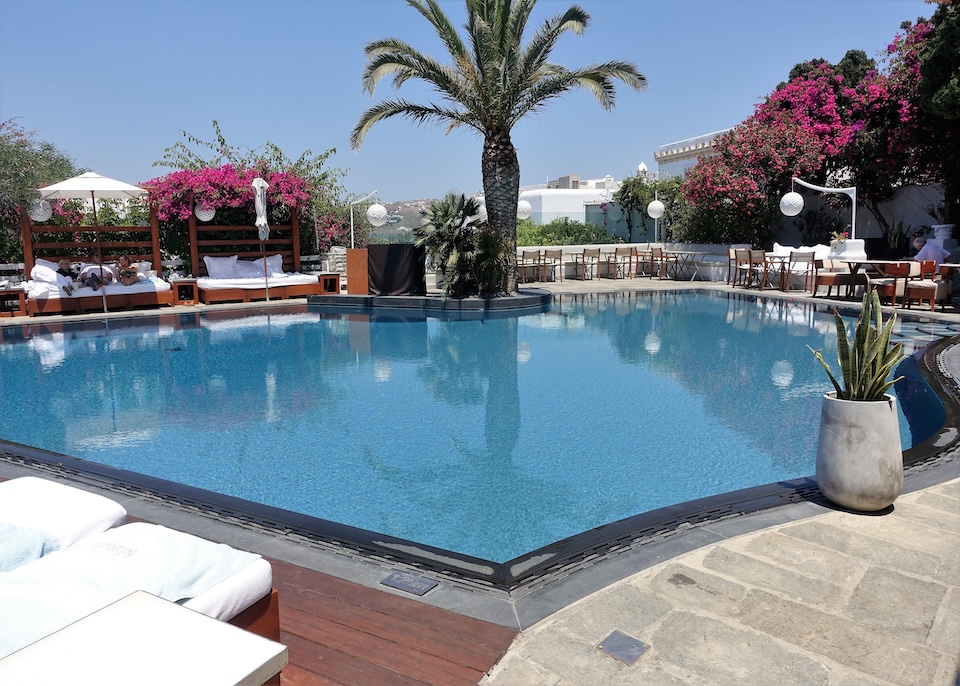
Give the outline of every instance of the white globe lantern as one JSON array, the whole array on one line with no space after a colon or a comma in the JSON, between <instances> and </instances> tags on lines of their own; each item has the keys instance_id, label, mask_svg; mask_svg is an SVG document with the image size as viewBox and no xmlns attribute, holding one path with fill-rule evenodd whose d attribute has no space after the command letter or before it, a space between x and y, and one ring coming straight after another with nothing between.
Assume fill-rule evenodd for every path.
<instances>
[{"instance_id":1,"label":"white globe lantern","mask_svg":"<svg viewBox=\"0 0 960 686\"><path fill-rule=\"evenodd\" d=\"M660 200L654 200L649 203L647 207L647 212L648 216L654 219L660 218L665 213L665 206Z\"/></svg>"},{"instance_id":2,"label":"white globe lantern","mask_svg":"<svg viewBox=\"0 0 960 686\"><path fill-rule=\"evenodd\" d=\"M367 210L367 218L370 224L375 227L379 227L386 223L388 217L388 213L385 207L382 204L376 203L370 206Z\"/></svg>"},{"instance_id":3,"label":"white globe lantern","mask_svg":"<svg viewBox=\"0 0 960 686\"><path fill-rule=\"evenodd\" d=\"M45 200L35 200L30 202L27 211L27 213L31 220L35 222L43 222L49 220L52 215L52 206Z\"/></svg>"},{"instance_id":4,"label":"white globe lantern","mask_svg":"<svg viewBox=\"0 0 960 686\"><path fill-rule=\"evenodd\" d=\"M517 219L527 219L531 216L532 212L532 205L528 201L524 200L519 200L517 207Z\"/></svg>"},{"instance_id":5,"label":"white globe lantern","mask_svg":"<svg viewBox=\"0 0 960 686\"><path fill-rule=\"evenodd\" d=\"M771 380L778 388L788 388L792 383L794 376L794 372L791 362L784 360L779 360L774 363L771 369Z\"/></svg>"},{"instance_id":6,"label":"white globe lantern","mask_svg":"<svg viewBox=\"0 0 960 686\"><path fill-rule=\"evenodd\" d=\"M661 341L658 335L654 332L649 332L644 339L644 348L647 353L651 355L657 354L661 348Z\"/></svg>"},{"instance_id":7,"label":"white globe lantern","mask_svg":"<svg viewBox=\"0 0 960 686\"><path fill-rule=\"evenodd\" d=\"M794 190L785 194L781 199L779 206L782 213L786 216L796 216L802 211L804 204L803 197Z\"/></svg>"},{"instance_id":8,"label":"white globe lantern","mask_svg":"<svg viewBox=\"0 0 960 686\"><path fill-rule=\"evenodd\" d=\"M215 217L216 211L215 207L208 203L202 203L195 206L194 214L198 220L205 222L211 221Z\"/></svg>"}]
</instances>

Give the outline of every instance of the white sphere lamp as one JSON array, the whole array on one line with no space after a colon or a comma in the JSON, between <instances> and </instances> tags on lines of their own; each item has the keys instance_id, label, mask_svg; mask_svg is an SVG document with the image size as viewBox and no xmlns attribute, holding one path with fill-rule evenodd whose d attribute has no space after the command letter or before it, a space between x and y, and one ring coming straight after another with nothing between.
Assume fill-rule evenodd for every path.
<instances>
[{"instance_id":1,"label":"white sphere lamp","mask_svg":"<svg viewBox=\"0 0 960 686\"><path fill-rule=\"evenodd\" d=\"M517 207L517 219L527 219L531 216L532 212L532 205L528 201L524 200L519 200Z\"/></svg>"},{"instance_id":2,"label":"white sphere lamp","mask_svg":"<svg viewBox=\"0 0 960 686\"><path fill-rule=\"evenodd\" d=\"M52 215L52 206L45 200L32 200L28 206L27 213L31 220L35 222L43 222L49 220Z\"/></svg>"},{"instance_id":3,"label":"white sphere lamp","mask_svg":"<svg viewBox=\"0 0 960 686\"><path fill-rule=\"evenodd\" d=\"M198 220L205 222L211 221L215 217L216 211L215 207L208 203L204 202L195 206L194 214Z\"/></svg>"},{"instance_id":4,"label":"white sphere lamp","mask_svg":"<svg viewBox=\"0 0 960 686\"><path fill-rule=\"evenodd\" d=\"M786 193L781 199L779 206L782 213L786 216L797 216L803 209L804 203L802 195L794 191Z\"/></svg>"},{"instance_id":5,"label":"white sphere lamp","mask_svg":"<svg viewBox=\"0 0 960 686\"><path fill-rule=\"evenodd\" d=\"M665 213L665 206L660 200L654 200L649 203L647 207L647 212L648 216L654 219L660 218Z\"/></svg>"},{"instance_id":6,"label":"white sphere lamp","mask_svg":"<svg viewBox=\"0 0 960 686\"><path fill-rule=\"evenodd\" d=\"M649 332L644 339L644 348L647 353L651 355L657 354L661 348L661 341L658 335L653 332Z\"/></svg>"},{"instance_id":7,"label":"white sphere lamp","mask_svg":"<svg viewBox=\"0 0 960 686\"><path fill-rule=\"evenodd\" d=\"M371 205L367 210L367 219L372 226L377 227L384 225L386 222L388 217L388 213L385 207L382 204L376 203Z\"/></svg>"}]
</instances>

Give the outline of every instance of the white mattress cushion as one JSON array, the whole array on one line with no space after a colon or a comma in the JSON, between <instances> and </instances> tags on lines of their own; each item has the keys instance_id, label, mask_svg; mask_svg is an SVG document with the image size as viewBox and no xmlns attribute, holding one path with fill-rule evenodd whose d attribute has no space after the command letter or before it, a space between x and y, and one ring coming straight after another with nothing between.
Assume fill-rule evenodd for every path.
<instances>
[{"instance_id":1,"label":"white mattress cushion","mask_svg":"<svg viewBox=\"0 0 960 686\"><path fill-rule=\"evenodd\" d=\"M197 280L198 288L206 290L227 289L255 289L264 288L264 279L262 276L257 278L239 278L219 279L208 277L202 277ZM270 276L266 283L270 287L311 284L316 283L320 280L316 274L286 273Z\"/></svg>"},{"instance_id":2,"label":"white mattress cushion","mask_svg":"<svg viewBox=\"0 0 960 686\"><path fill-rule=\"evenodd\" d=\"M55 552L11 572L0 575L0 605L3 609L4 621L0 622L0 658L98 610L139 589L170 601L183 601L202 594L257 560L260 556L157 525L142 523L132 523L93 535L66 549Z\"/></svg>"},{"instance_id":3,"label":"white mattress cushion","mask_svg":"<svg viewBox=\"0 0 960 686\"><path fill-rule=\"evenodd\" d=\"M121 524L125 521L127 512L120 504L108 498L57 482L36 477L28 476L0 482L0 522L47 531L55 536L61 548L69 546L88 536Z\"/></svg>"}]
</instances>

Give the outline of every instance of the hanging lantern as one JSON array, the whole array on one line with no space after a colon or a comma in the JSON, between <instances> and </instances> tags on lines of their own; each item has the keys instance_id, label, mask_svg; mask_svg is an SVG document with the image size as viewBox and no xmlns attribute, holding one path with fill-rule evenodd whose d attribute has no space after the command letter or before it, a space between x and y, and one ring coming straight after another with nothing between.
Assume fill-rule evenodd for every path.
<instances>
[{"instance_id":1,"label":"hanging lantern","mask_svg":"<svg viewBox=\"0 0 960 686\"><path fill-rule=\"evenodd\" d=\"M205 222L209 222L215 217L216 211L215 207L208 203L203 203L195 206L194 214L198 220Z\"/></svg>"},{"instance_id":2,"label":"hanging lantern","mask_svg":"<svg viewBox=\"0 0 960 686\"><path fill-rule=\"evenodd\" d=\"M34 200L29 203L27 213L31 220L35 222L43 222L49 220L52 215L52 207L50 203L45 200Z\"/></svg>"},{"instance_id":3,"label":"hanging lantern","mask_svg":"<svg viewBox=\"0 0 960 686\"><path fill-rule=\"evenodd\" d=\"M649 203L647 207L647 212L648 216L654 219L660 218L665 213L665 206L660 200L654 200Z\"/></svg>"},{"instance_id":4,"label":"hanging lantern","mask_svg":"<svg viewBox=\"0 0 960 686\"><path fill-rule=\"evenodd\" d=\"M376 203L367 208L367 218L370 224L375 227L379 227L386 223L388 217L388 213L385 207L382 204Z\"/></svg>"},{"instance_id":5,"label":"hanging lantern","mask_svg":"<svg viewBox=\"0 0 960 686\"><path fill-rule=\"evenodd\" d=\"M531 216L532 212L532 205L528 201L524 200L519 200L517 207L517 218L522 220L523 219L527 219Z\"/></svg>"},{"instance_id":6,"label":"hanging lantern","mask_svg":"<svg viewBox=\"0 0 960 686\"><path fill-rule=\"evenodd\" d=\"M802 211L804 204L803 197L795 191L787 192L781 199L779 206L782 213L786 216L796 216Z\"/></svg>"}]
</instances>

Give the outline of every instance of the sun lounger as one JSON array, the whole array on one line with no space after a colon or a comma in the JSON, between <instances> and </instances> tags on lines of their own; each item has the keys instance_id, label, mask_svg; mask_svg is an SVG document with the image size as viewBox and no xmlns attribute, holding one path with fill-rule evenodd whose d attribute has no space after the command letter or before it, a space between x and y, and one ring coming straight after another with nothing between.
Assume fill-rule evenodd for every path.
<instances>
[{"instance_id":1,"label":"sun lounger","mask_svg":"<svg viewBox=\"0 0 960 686\"><path fill-rule=\"evenodd\" d=\"M271 599L272 571L269 564L259 556L161 526L134 522L89 536L68 548L52 553L0 576L0 607L4 608L4 621L0 623L0 659L9 654L138 590L172 601L221 620L232 619L251 606Z\"/></svg>"}]
</instances>

